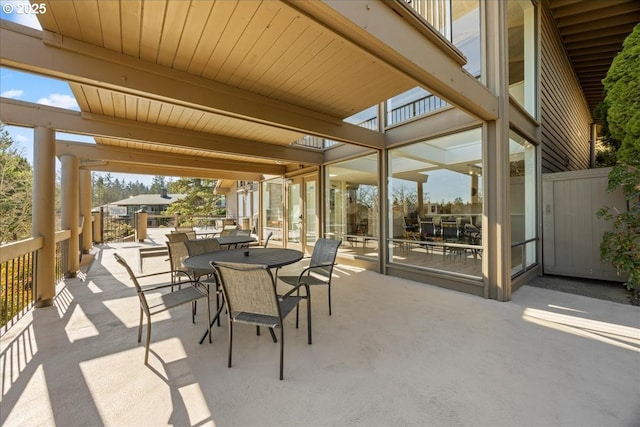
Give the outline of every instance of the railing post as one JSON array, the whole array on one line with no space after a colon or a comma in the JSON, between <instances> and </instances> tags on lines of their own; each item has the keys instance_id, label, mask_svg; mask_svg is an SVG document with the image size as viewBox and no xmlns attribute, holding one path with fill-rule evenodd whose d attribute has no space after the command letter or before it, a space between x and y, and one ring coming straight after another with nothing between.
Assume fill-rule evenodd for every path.
<instances>
[{"instance_id":1,"label":"railing post","mask_svg":"<svg viewBox=\"0 0 640 427\"><path fill-rule=\"evenodd\" d=\"M92 247L92 242L91 233L92 229L91 212L91 170L80 169L80 213L84 220L82 224L82 234L81 247L82 253L87 254L89 253Z\"/></svg>"},{"instance_id":2,"label":"railing post","mask_svg":"<svg viewBox=\"0 0 640 427\"><path fill-rule=\"evenodd\" d=\"M103 220L102 213L102 209L98 212L92 213L93 221L92 227L93 235L93 241L97 243L102 243L103 239L102 234L102 230Z\"/></svg>"},{"instance_id":3,"label":"railing post","mask_svg":"<svg viewBox=\"0 0 640 427\"><path fill-rule=\"evenodd\" d=\"M147 219L148 213L143 209L136 212L136 238L139 242L143 242L147 236Z\"/></svg>"}]
</instances>

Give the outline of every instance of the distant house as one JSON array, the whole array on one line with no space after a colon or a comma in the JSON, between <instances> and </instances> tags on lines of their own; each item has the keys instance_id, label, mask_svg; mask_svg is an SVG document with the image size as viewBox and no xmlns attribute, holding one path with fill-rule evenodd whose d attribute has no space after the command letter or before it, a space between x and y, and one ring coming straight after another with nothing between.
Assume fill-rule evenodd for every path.
<instances>
[{"instance_id":1,"label":"distant house","mask_svg":"<svg viewBox=\"0 0 640 427\"><path fill-rule=\"evenodd\" d=\"M104 206L100 207L105 213L111 216L116 216L124 218L133 218L136 212L143 209L150 215L162 215L170 205L186 197L186 194L170 194L165 191L158 194L143 194L116 201ZM157 226L154 218L149 218L148 226Z\"/></svg>"}]
</instances>

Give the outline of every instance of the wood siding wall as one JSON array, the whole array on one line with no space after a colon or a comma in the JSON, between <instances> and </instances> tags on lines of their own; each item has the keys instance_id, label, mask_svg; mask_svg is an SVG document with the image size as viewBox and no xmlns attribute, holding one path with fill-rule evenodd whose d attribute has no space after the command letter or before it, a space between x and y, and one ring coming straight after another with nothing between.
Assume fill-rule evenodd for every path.
<instances>
[{"instance_id":1,"label":"wood siding wall","mask_svg":"<svg viewBox=\"0 0 640 427\"><path fill-rule=\"evenodd\" d=\"M590 125L592 118L585 99L565 52L563 45L546 2L542 2L541 11L541 44L540 63L541 67L540 100L541 104L542 172L546 173L586 169L590 167Z\"/></svg>"}]
</instances>

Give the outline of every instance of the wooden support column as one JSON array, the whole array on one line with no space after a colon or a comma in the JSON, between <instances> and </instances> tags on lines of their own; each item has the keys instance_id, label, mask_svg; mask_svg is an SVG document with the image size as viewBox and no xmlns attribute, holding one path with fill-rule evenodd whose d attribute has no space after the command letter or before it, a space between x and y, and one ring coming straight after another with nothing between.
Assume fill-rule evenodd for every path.
<instances>
[{"instance_id":1,"label":"wooden support column","mask_svg":"<svg viewBox=\"0 0 640 427\"><path fill-rule=\"evenodd\" d=\"M483 147L485 190L483 225L483 238L487 257L483 255L483 269L485 276L485 297L502 301L509 301L511 297L511 234L509 184L509 120L508 55L507 6L506 2L483 2L485 12L486 50L487 54L485 75L488 77L487 86L498 99L498 119L491 121L487 121L484 128L485 143Z\"/></svg>"},{"instance_id":2,"label":"wooden support column","mask_svg":"<svg viewBox=\"0 0 640 427\"><path fill-rule=\"evenodd\" d=\"M80 205L80 214L84 219L82 231L82 237L81 248L83 254L88 254L92 247L92 224L91 201L92 193L91 170L81 169L79 174L80 178L80 197L79 201Z\"/></svg>"},{"instance_id":3,"label":"wooden support column","mask_svg":"<svg viewBox=\"0 0 640 427\"><path fill-rule=\"evenodd\" d=\"M42 127L34 128L33 190L32 233L34 237L41 236L43 240L43 246L38 252L36 265L35 304L36 308L52 306L55 295L56 278L55 269L56 250L55 237L56 224L55 219L55 130Z\"/></svg>"},{"instance_id":4,"label":"wooden support column","mask_svg":"<svg viewBox=\"0 0 640 427\"><path fill-rule=\"evenodd\" d=\"M78 230L79 226L79 161L77 157L69 155L65 155L61 157L62 171L62 190L61 194L62 198L62 230L70 230L70 238L68 242L68 264L65 268L65 277L76 277L79 266L79 234Z\"/></svg>"}]
</instances>

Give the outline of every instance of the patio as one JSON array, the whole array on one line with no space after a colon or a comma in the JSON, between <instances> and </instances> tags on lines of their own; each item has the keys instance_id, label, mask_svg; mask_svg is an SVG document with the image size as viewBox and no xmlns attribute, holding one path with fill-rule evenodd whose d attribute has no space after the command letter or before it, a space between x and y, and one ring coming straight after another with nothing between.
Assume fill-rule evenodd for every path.
<instances>
[{"instance_id":1,"label":"patio","mask_svg":"<svg viewBox=\"0 0 640 427\"><path fill-rule=\"evenodd\" d=\"M235 328L233 368L226 367L227 338L226 320L213 333L214 343L197 344L204 329L204 310L200 311L194 326L190 321L190 310L184 306L154 320L149 367L143 365L144 346L137 343L138 301L125 271L115 263L112 254L116 250L137 267L139 242L98 246L93 263L83 267L87 278L68 279L60 287L54 306L30 313L2 337L2 408L0 421L4 425L57 425L61 426L130 425L308 426L343 425L381 426L396 425L573 425L577 426L636 425L640 419L640 394L638 366L640 347L640 318L637 307L526 286L514 293L512 302L503 303L342 265L337 266L333 292L334 314L328 317L324 288L313 293L313 346L306 345L306 328L295 330L293 315L286 321L284 381L278 381L278 348L266 333L257 338L253 326ZM145 272L166 267L164 257L145 259Z\"/></svg>"}]
</instances>

